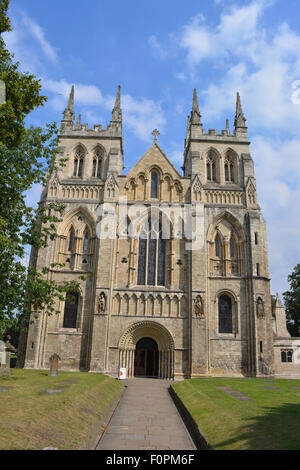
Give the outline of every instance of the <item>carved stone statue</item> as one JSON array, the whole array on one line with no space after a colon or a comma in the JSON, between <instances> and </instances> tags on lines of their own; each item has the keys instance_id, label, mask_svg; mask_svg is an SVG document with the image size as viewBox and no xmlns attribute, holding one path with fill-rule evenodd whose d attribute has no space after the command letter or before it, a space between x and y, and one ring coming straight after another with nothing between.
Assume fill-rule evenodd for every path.
<instances>
[{"instance_id":1,"label":"carved stone statue","mask_svg":"<svg viewBox=\"0 0 300 470\"><path fill-rule=\"evenodd\" d=\"M106 297L104 293L102 291L99 295L98 302L98 313L103 313L105 311L106 307Z\"/></svg>"},{"instance_id":2,"label":"carved stone statue","mask_svg":"<svg viewBox=\"0 0 300 470\"><path fill-rule=\"evenodd\" d=\"M196 317L204 318L204 309L203 300L201 296L199 294L194 301L194 312Z\"/></svg>"},{"instance_id":3,"label":"carved stone statue","mask_svg":"<svg viewBox=\"0 0 300 470\"><path fill-rule=\"evenodd\" d=\"M260 297L257 299L256 308L257 314L257 318L262 319L264 316L264 305L263 301Z\"/></svg>"}]
</instances>

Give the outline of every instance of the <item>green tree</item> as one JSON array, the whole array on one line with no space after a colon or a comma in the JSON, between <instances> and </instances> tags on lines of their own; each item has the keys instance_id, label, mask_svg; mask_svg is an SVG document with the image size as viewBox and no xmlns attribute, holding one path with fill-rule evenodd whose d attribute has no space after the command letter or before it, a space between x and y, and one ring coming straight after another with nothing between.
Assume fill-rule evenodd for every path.
<instances>
[{"instance_id":1,"label":"green tree","mask_svg":"<svg viewBox=\"0 0 300 470\"><path fill-rule=\"evenodd\" d=\"M47 244L48 240L56 237L56 227L64 208L61 204L40 204L36 210L26 203L26 193L34 184L45 185L48 179L64 161L57 162L58 144L58 130L56 124L47 125L44 129L37 127L25 128L25 118L32 110L44 104L48 98L40 96L41 84L35 76L20 71L18 62L13 61L13 55L6 48L2 34L12 29L7 14L9 0L0 0L0 78L6 85L6 104L0 104L0 266L0 340L9 332L16 336L20 322L20 315L28 322L31 311L44 311L49 314L56 313L55 306L57 299L62 299L66 290L77 290L79 286L76 282L58 284L48 278L50 268L46 268L41 272L37 272L32 262L29 268L23 264L26 247L30 244L35 251Z\"/></svg>"},{"instance_id":2,"label":"green tree","mask_svg":"<svg viewBox=\"0 0 300 470\"><path fill-rule=\"evenodd\" d=\"M292 336L296 337L300 335L300 264L297 264L294 268L293 272L288 277L288 281L290 285L290 290L283 293L283 296L285 305L287 321L287 326L288 330Z\"/></svg>"}]
</instances>

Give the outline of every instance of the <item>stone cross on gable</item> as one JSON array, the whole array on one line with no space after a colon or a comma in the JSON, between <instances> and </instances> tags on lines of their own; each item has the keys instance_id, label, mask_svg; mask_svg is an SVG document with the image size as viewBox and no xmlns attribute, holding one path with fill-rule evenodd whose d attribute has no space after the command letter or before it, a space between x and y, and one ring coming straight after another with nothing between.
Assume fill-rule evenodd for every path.
<instances>
[{"instance_id":1,"label":"stone cross on gable","mask_svg":"<svg viewBox=\"0 0 300 470\"><path fill-rule=\"evenodd\" d=\"M154 143L157 143L157 138L160 134L160 133L156 128L152 133L152 134L154 137Z\"/></svg>"}]
</instances>

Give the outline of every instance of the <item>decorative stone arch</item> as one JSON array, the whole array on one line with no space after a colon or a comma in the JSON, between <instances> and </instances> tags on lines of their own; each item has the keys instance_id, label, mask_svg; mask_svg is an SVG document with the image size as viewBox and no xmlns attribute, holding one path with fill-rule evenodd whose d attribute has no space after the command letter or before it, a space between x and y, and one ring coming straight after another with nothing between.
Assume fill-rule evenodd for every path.
<instances>
[{"instance_id":1,"label":"decorative stone arch","mask_svg":"<svg viewBox=\"0 0 300 470\"><path fill-rule=\"evenodd\" d=\"M94 154L94 153L98 148L100 149L102 153L102 157L103 159L106 158L107 154L107 152L105 148L102 144L98 142L99 143L97 143L91 147L90 146L89 153Z\"/></svg>"},{"instance_id":2,"label":"decorative stone arch","mask_svg":"<svg viewBox=\"0 0 300 470\"><path fill-rule=\"evenodd\" d=\"M128 199L129 200L135 200L136 198L136 188L138 185L138 184L135 178L132 175L127 181L124 187L126 191L126 195Z\"/></svg>"},{"instance_id":3,"label":"decorative stone arch","mask_svg":"<svg viewBox=\"0 0 300 470\"><path fill-rule=\"evenodd\" d=\"M182 201L183 195L183 189L182 185L180 181L176 179L175 181L174 179L174 187L173 194L174 192L173 199L174 202L178 202Z\"/></svg>"},{"instance_id":4,"label":"decorative stone arch","mask_svg":"<svg viewBox=\"0 0 300 470\"><path fill-rule=\"evenodd\" d=\"M90 232L93 237L96 235L95 227L96 221L93 215L84 206L80 205L75 207L65 214L63 221L61 223L58 228L58 235L64 235L66 231L71 224L74 217L82 215L87 219L87 225L89 226ZM84 224L79 224L82 225L81 230ZM74 226L75 230L76 232L76 228Z\"/></svg>"},{"instance_id":5,"label":"decorative stone arch","mask_svg":"<svg viewBox=\"0 0 300 470\"><path fill-rule=\"evenodd\" d=\"M165 379L172 379L174 375L174 350L175 344L172 336L168 330L164 326L159 323L154 321L147 320L145 321L135 322L128 327L121 337L118 344L119 350L119 368L126 368L128 377L134 377L134 361L136 346L139 340L143 338L151 338L158 344L158 377Z\"/></svg>"},{"instance_id":6,"label":"decorative stone arch","mask_svg":"<svg viewBox=\"0 0 300 470\"><path fill-rule=\"evenodd\" d=\"M244 268L245 248L246 237L242 226L238 220L233 215L227 211L224 211L218 215L208 229L207 234L208 252L209 256L210 270L211 274L224 275L228 273L239 276L242 274ZM219 257L216 257L215 248L215 240L218 233L221 246L220 248L221 252ZM230 240L232 236L235 244L235 254L234 258L231 258L230 247Z\"/></svg>"},{"instance_id":7,"label":"decorative stone arch","mask_svg":"<svg viewBox=\"0 0 300 470\"><path fill-rule=\"evenodd\" d=\"M245 234L242 226L238 220L229 212L227 211L223 211L222 213L217 216L213 222L209 227L207 233L207 241L211 241L213 240L216 229L221 223L223 221L227 221L233 228L234 229L239 240L240 241L244 243L246 240Z\"/></svg>"},{"instance_id":8,"label":"decorative stone arch","mask_svg":"<svg viewBox=\"0 0 300 470\"><path fill-rule=\"evenodd\" d=\"M136 176L136 190L135 194L136 196L136 200L140 200L144 201L147 197L146 193L146 189L148 180L148 176L145 171L140 171Z\"/></svg>"},{"instance_id":9,"label":"decorative stone arch","mask_svg":"<svg viewBox=\"0 0 300 470\"><path fill-rule=\"evenodd\" d=\"M173 199L174 184L174 180L171 174L167 172L163 175L161 182L161 200L171 202Z\"/></svg>"},{"instance_id":10,"label":"decorative stone arch","mask_svg":"<svg viewBox=\"0 0 300 470\"><path fill-rule=\"evenodd\" d=\"M66 213L64 218L58 227L57 233L58 235L54 243L52 255L53 262L56 262L65 264L66 269L82 269L85 271L91 270L93 262L93 254L95 250L96 228L96 222L94 218L86 208L82 206L78 206ZM69 231L72 226L74 230L74 237L72 251L68 250L68 242ZM88 232L88 249L84 251L84 235L87 228Z\"/></svg>"},{"instance_id":11,"label":"decorative stone arch","mask_svg":"<svg viewBox=\"0 0 300 470\"><path fill-rule=\"evenodd\" d=\"M69 151L70 154L71 152L73 156L74 155L77 149L80 148L83 150L85 157L89 152L89 151L85 144L81 142L78 142L72 146Z\"/></svg>"}]
</instances>

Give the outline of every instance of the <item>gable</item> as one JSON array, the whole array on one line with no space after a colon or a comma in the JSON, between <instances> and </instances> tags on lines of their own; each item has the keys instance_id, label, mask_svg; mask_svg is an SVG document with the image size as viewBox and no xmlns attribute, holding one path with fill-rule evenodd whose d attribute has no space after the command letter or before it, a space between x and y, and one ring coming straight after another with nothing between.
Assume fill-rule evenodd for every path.
<instances>
[{"instance_id":1,"label":"gable","mask_svg":"<svg viewBox=\"0 0 300 470\"><path fill-rule=\"evenodd\" d=\"M149 175L152 169L157 168L161 175L165 174L169 174L173 179L180 179L181 175L172 163L156 143L154 143L150 148L141 158L128 173L127 179L134 178L142 173Z\"/></svg>"}]
</instances>

